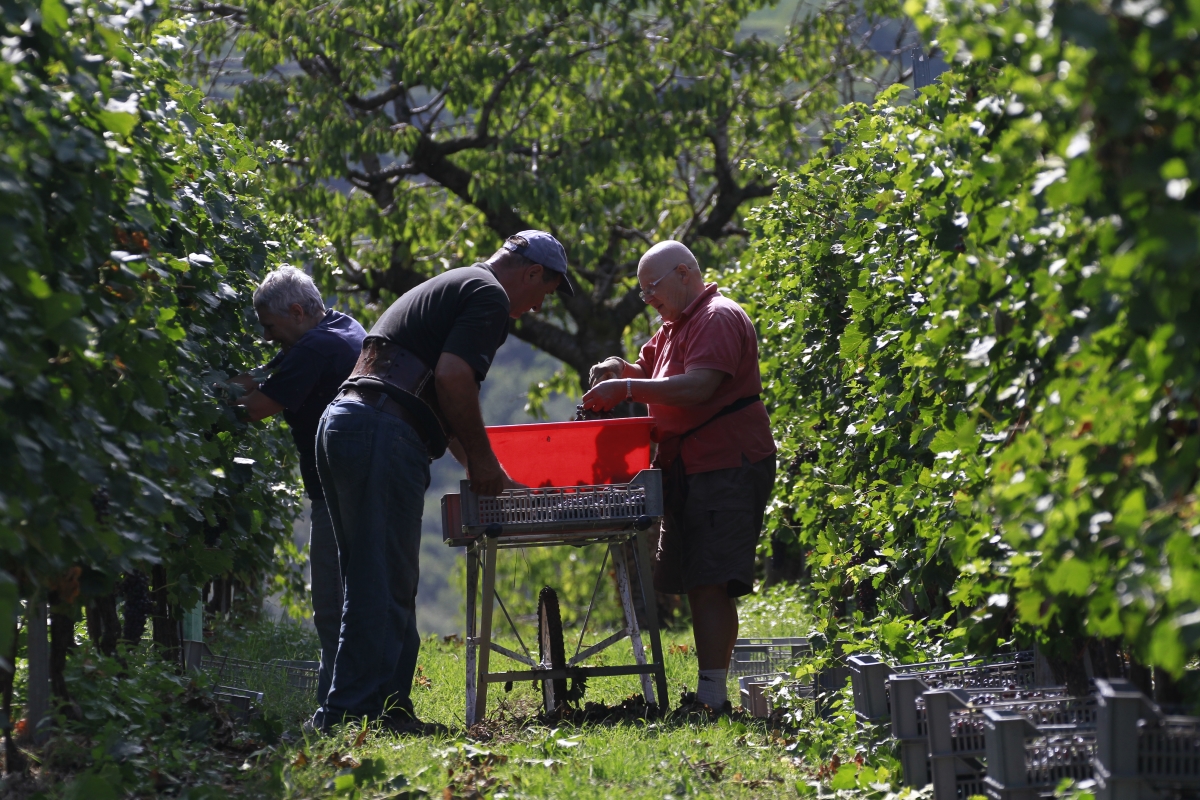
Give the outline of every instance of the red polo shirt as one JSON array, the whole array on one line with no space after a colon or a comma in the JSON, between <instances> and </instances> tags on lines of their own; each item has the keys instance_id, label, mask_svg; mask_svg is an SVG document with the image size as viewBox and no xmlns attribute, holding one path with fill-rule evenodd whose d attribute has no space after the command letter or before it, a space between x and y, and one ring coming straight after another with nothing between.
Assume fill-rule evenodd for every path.
<instances>
[{"instance_id":1,"label":"red polo shirt","mask_svg":"<svg viewBox=\"0 0 1200 800\"><path fill-rule=\"evenodd\" d=\"M711 399L700 405L683 407L650 404L648 409L656 422L654 439L660 442L695 428L738 399L760 393L762 389L758 357L756 332L747 314L739 305L721 295L713 282L683 312L678 321L665 323L642 348L637 363L650 378L664 378L698 369L716 369L726 374ZM762 402L754 404L713 420L683 442L682 455L687 473L691 474L741 466L743 457L754 463L774 453L776 449L771 433L769 416Z\"/></svg>"}]
</instances>

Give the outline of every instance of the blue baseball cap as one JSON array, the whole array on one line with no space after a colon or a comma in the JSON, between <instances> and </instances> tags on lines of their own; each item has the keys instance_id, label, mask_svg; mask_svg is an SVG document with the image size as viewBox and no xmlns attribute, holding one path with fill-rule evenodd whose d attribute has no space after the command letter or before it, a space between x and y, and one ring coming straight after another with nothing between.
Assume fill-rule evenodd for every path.
<instances>
[{"instance_id":1,"label":"blue baseball cap","mask_svg":"<svg viewBox=\"0 0 1200 800\"><path fill-rule=\"evenodd\" d=\"M541 230L525 230L511 237L504 243L503 249L517 253L547 269L558 273L562 276L556 291L565 296L574 296L574 290L567 274L567 259L564 246L552 235Z\"/></svg>"}]
</instances>

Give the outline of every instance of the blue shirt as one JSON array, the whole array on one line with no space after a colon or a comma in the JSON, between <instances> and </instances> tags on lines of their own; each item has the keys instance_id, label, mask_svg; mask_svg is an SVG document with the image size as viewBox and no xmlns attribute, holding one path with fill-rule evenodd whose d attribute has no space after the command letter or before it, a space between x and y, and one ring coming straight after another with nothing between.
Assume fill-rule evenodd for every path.
<instances>
[{"instance_id":1,"label":"blue shirt","mask_svg":"<svg viewBox=\"0 0 1200 800\"><path fill-rule=\"evenodd\" d=\"M289 426L300 457L300 469L306 491L312 500L321 500L323 496L316 467L315 444L318 425L325 409L337 394L340 386L350 375L358 359L366 332L356 320L335 310L328 310L323 320L303 335L295 345L272 360L275 370L259 389L267 397L284 407L283 415Z\"/></svg>"}]
</instances>

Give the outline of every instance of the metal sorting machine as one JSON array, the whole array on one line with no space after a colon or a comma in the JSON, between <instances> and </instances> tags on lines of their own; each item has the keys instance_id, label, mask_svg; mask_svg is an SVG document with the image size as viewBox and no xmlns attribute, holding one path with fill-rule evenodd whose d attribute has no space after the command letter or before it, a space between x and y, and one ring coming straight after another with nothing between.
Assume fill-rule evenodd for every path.
<instances>
[{"instance_id":1,"label":"metal sorting machine","mask_svg":"<svg viewBox=\"0 0 1200 800\"><path fill-rule=\"evenodd\" d=\"M639 674L645 702L666 710L667 685L650 572L649 538L663 514L661 472L643 468L625 482L512 490L492 498L471 493L469 481L462 481L459 493L442 497L442 524L445 544L466 547L467 571L466 624L466 720L469 727L485 718L489 684L540 680L546 712L560 708L567 695L566 679ZM539 651L536 659L526 647L496 587L496 566L500 550L531 547L565 546L601 545L607 548L573 656L566 657L557 599L552 590L544 589L538 599ZM610 557L613 563L626 626L586 649L582 643ZM583 666L583 662L627 637L631 639L634 665ZM494 608L498 604L523 652L514 651L494 642ZM529 669L492 672L492 652L523 665ZM647 630L639 628L634 586L640 594ZM497 453L514 479L524 482L502 453ZM649 636L652 661L647 660L643 636ZM645 462L649 461L647 434Z\"/></svg>"}]
</instances>

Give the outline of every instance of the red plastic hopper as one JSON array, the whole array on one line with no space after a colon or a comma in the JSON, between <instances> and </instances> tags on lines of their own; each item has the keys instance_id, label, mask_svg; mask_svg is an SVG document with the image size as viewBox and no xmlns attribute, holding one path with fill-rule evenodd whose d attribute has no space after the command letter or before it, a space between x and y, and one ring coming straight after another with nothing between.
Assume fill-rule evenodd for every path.
<instances>
[{"instance_id":1,"label":"red plastic hopper","mask_svg":"<svg viewBox=\"0 0 1200 800\"><path fill-rule=\"evenodd\" d=\"M542 423L489 427L487 431L494 451L511 478L530 487L594 485L626 482L640 471L650 467L650 435L654 422L649 416L606 420Z\"/></svg>"}]
</instances>

